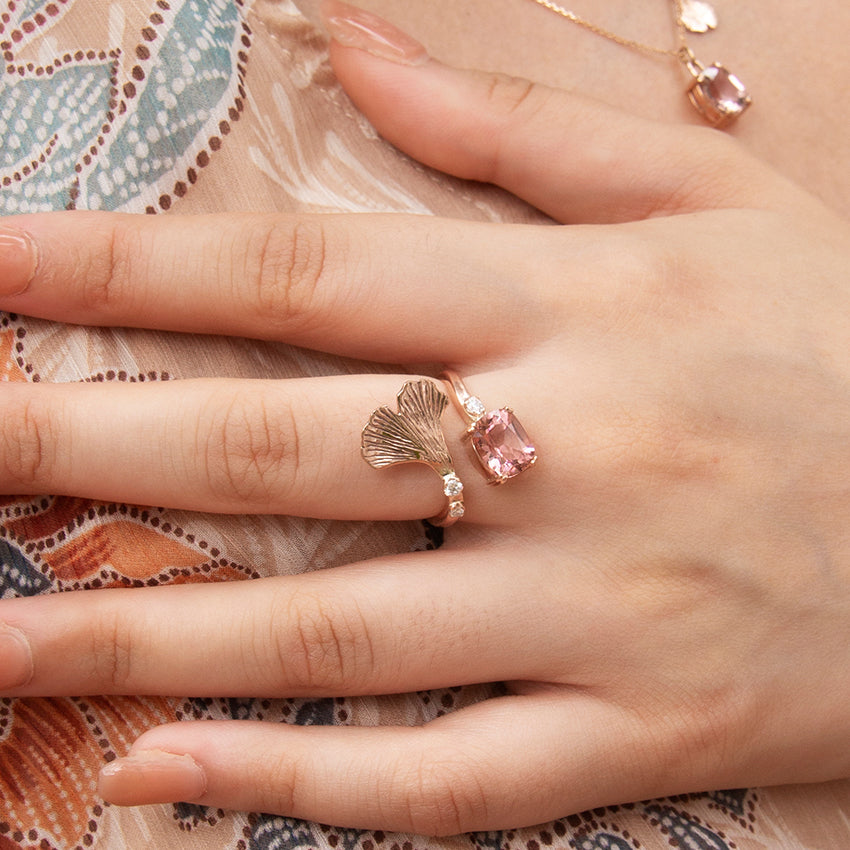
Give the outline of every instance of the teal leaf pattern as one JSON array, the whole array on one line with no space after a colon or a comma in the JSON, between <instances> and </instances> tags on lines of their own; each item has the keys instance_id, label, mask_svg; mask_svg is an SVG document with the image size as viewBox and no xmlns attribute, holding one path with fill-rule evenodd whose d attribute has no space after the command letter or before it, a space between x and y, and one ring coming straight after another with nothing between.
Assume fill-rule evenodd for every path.
<instances>
[{"instance_id":1,"label":"teal leaf pattern","mask_svg":"<svg viewBox=\"0 0 850 850\"><path fill-rule=\"evenodd\" d=\"M85 150L100 130L110 106L112 65L104 61L99 63L75 65L60 69L49 78L27 78L10 82L4 78L0 92L0 136L4 140L0 152L0 211L3 215L65 208L71 201L71 188L77 179L75 169Z\"/></svg>"},{"instance_id":2,"label":"teal leaf pattern","mask_svg":"<svg viewBox=\"0 0 850 850\"><path fill-rule=\"evenodd\" d=\"M11 20L0 35L8 63L0 83L0 215L72 208L155 212L169 208L173 197L182 197L197 177L197 163L215 153L244 108L245 94L243 84L251 31L243 19L243 3L232 0L151 0L147 24L136 34L135 56L125 55L118 44L99 50L73 50L40 67L31 62L19 64L15 54L23 43L47 32L63 10L85 0L56 0L48 5L32 2L16 7L20 28ZM39 7L54 9L53 18L38 12Z\"/></svg>"}]
</instances>

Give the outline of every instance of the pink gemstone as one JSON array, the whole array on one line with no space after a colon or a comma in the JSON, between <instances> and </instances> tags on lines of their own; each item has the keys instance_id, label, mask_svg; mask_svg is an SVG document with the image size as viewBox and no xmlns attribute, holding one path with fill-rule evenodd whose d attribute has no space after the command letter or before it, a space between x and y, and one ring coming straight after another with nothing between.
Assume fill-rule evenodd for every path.
<instances>
[{"instance_id":1,"label":"pink gemstone","mask_svg":"<svg viewBox=\"0 0 850 850\"><path fill-rule=\"evenodd\" d=\"M751 105L751 99L744 84L723 66L714 64L702 70L695 79L688 93L692 103L701 114L712 124L717 127L726 126L740 116Z\"/></svg>"},{"instance_id":2,"label":"pink gemstone","mask_svg":"<svg viewBox=\"0 0 850 850\"><path fill-rule=\"evenodd\" d=\"M515 476L533 464L537 457L535 448L529 438L527 433L510 409L499 409L486 414L475 423L470 432L474 451L485 468L499 481Z\"/></svg>"}]
</instances>

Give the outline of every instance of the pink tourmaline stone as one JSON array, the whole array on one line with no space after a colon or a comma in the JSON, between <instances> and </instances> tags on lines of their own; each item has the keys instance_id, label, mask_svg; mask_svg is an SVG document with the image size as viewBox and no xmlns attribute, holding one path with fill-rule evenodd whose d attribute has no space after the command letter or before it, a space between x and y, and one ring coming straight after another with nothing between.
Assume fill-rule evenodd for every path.
<instances>
[{"instance_id":1,"label":"pink tourmaline stone","mask_svg":"<svg viewBox=\"0 0 850 850\"><path fill-rule=\"evenodd\" d=\"M723 66L714 64L704 69L695 79L689 91L689 97L694 105L705 117L708 121L717 127L723 127L736 119L749 107L751 100L746 88L740 80Z\"/></svg>"},{"instance_id":2,"label":"pink tourmaline stone","mask_svg":"<svg viewBox=\"0 0 850 850\"><path fill-rule=\"evenodd\" d=\"M499 409L485 414L472 426L471 437L473 448L484 467L498 480L504 480L518 474L533 464L537 457L535 448L524 429L510 409Z\"/></svg>"}]
</instances>

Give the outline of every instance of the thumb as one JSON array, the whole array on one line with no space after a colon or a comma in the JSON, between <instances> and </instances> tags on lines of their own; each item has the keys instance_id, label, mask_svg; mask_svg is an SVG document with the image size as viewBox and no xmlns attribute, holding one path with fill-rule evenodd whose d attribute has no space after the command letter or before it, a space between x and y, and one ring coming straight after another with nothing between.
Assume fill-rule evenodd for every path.
<instances>
[{"instance_id":1,"label":"thumb","mask_svg":"<svg viewBox=\"0 0 850 850\"><path fill-rule=\"evenodd\" d=\"M722 207L778 207L803 193L755 159L726 134L708 128L660 123L640 118L580 95L497 74L455 69L429 58L423 46L381 18L337 0L322 0L322 20L332 37L331 58L338 79L356 104L385 138L422 163L459 177L498 184L562 222L617 222Z\"/></svg>"}]
</instances>

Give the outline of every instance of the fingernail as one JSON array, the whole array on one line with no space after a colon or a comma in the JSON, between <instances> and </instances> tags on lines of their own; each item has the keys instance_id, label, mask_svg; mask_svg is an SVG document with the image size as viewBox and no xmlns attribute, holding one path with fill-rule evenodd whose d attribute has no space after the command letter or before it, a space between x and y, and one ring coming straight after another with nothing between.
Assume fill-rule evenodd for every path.
<instances>
[{"instance_id":1,"label":"fingernail","mask_svg":"<svg viewBox=\"0 0 850 850\"><path fill-rule=\"evenodd\" d=\"M10 227L0 226L0 295L17 295L26 290L35 273L38 259L36 246L31 237L23 231Z\"/></svg>"},{"instance_id":2,"label":"fingernail","mask_svg":"<svg viewBox=\"0 0 850 850\"><path fill-rule=\"evenodd\" d=\"M30 645L25 635L18 629L0 623L0 691L7 691L16 689L26 684L31 680L33 673L33 661Z\"/></svg>"},{"instance_id":3,"label":"fingernail","mask_svg":"<svg viewBox=\"0 0 850 850\"><path fill-rule=\"evenodd\" d=\"M192 802L202 797L206 790L206 778L202 769L192 757L155 750L138 752L126 757L117 759L104 766L100 771L98 787L100 796L110 803L121 806L132 806L161 803Z\"/></svg>"},{"instance_id":4,"label":"fingernail","mask_svg":"<svg viewBox=\"0 0 850 850\"><path fill-rule=\"evenodd\" d=\"M423 45L385 20L371 13L338 0L322 0L320 11L323 23L331 37L344 46L358 48L378 57L400 64L415 66L427 62L429 57Z\"/></svg>"}]
</instances>

